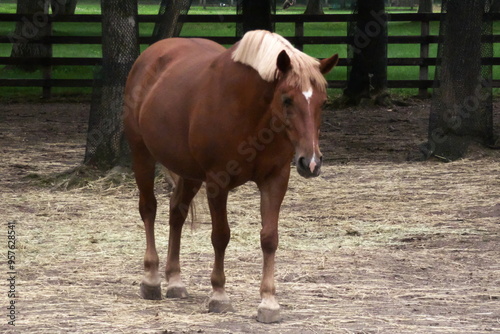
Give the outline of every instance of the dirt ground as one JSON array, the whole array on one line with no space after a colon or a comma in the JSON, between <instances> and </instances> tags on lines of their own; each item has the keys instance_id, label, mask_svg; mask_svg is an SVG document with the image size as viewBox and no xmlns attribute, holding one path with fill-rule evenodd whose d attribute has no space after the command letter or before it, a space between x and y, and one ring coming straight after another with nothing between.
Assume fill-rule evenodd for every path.
<instances>
[{"instance_id":1,"label":"dirt ground","mask_svg":"<svg viewBox=\"0 0 500 334\"><path fill-rule=\"evenodd\" d=\"M114 173L73 189L39 180L80 165L84 153L88 104L0 104L0 195L2 263L1 333L387 333L500 333L500 152L473 147L468 157L452 163L411 161L426 136L429 107L427 102L415 101L409 107L349 109L325 112L322 147L326 160L322 175L314 180L301 179L294 170L282 210L280 224L280 246L277 257L276 280L283 322L267 325L256 322L261 264L259 241L259 199L255 185L246 185L231 194L229 208L232 236L226 259L227 289L237 312L221 315L207 314L207 303L211 288L209 278L213 257L207 208L201 199L198 208L198 225L184 229L181 262L190 297L185 300L148 301L138 298L145 238L137 207L137 191L130 174ZM15 260L16 326L7 325L8 303L7 224L15 221L16 239ZM160 177L158 181L159 206L157 230L157 244L161 259L165 258L168 234L167 214L168 193ZM500 114L496 108L496 125L500 124Z\"/></svg>"}]
</instances>

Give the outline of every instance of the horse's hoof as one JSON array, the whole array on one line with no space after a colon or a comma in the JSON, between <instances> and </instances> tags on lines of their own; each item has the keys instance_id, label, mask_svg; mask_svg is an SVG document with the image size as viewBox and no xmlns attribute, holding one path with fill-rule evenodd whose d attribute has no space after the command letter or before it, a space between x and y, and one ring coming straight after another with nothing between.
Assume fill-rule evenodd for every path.
<instances>
[{"instance_id":1,"label":"horse's hoof","mask_svg":"<svg viewBox=\"0 0 500 334\"><path fill-rule=\"evenodd\" d=\"M161 287L160 285L156 286L150 286L143 283L141 283L140 286L140 294L143 299L154 300L160 300L162 299L161 294Z\"/></svg>"},{"instance_id":2,"label":"horse's hoof","mask_svg":"<svg viewBox=\"0 0 500 334\"><path fill-rule=\"evenodd\" d=\"M188 298L188 293L186 288L182 286L173 286L175 287L171 287L167 288L166 298L178 298L183 299Z\"/></svg>"},{"instance_id":3,"label":"horse's hoof","mask_svg":"<svg viewBox=\"0 0 500 334\"><path fill-rule=\"evenodd\" d=\"M209 302L208 308L210 313L222 313L233 312L235 311L230 301L228 300L223 300L215 299L211 298Z\"/></svg>"},{"instance_id":4,"label":"horse's hoof","mask_svg":"<svg viewBox=\"0 0 500 334\"><path fill-rule=\"evenodd\" d=\"M275 308L270 309L272 308L259 307L258 310L257 321L263 323L274 323L279 322L281 321L280 310L279 308L275 309Z\"/></svg>"}]
</instances>

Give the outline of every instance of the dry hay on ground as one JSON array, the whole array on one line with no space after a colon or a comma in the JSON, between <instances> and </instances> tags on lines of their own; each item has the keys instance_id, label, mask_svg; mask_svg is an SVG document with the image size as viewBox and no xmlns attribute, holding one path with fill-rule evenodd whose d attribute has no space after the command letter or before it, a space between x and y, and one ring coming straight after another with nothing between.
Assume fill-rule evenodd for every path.
<instances>
[{"instance_id":1,"label":"dry hay on ground","mask_svg":"<svg viewBox=\"0 0 500 334\"><path fill-rule=\"evenodd\" d=\"M483 151L472 158L446 164L435 162L405 162L407 154L425 135L425 110L418 106L393 111L365 110L361 116L348 110L326 115L324 150L331 157L320 178L309 180L301 179L294 171L281 214L276 279L284 320L279 324L265 325L255 322L261 266L261 252L259 246L259 200L256 187L249 183L231 194L229 208L232 236L227 255L227 288L236 309L235 313L223 315L206 314L206 305L210 290L209 276L213 259L210 238L209 216L203 203L198 208L199 225L184 230L182 249L183 274L191 296L186 300L145 301L138 297L144 247L144 232L137 209L137 191L130 175L117 173L121 182L110 182L110 177L87 182L83 187L67 190L53 189L51 185L39 186L39 180L54 172L62 172L79 164L84 149L86 106L59 105L14 105L2 107L0 133L2 187L0 206L4 222L16 220L18 287L18 332L35 333L433 333L494 333L500 331L500 178L500 155L494 151ZM169 193L158 183L159 203L157 234L160 256L165 259L168 233L166 210ZM14 332L2 321L1 332ZM33 174L43 176L34 181L25 177Z\"/></svg>"}]
</instances>

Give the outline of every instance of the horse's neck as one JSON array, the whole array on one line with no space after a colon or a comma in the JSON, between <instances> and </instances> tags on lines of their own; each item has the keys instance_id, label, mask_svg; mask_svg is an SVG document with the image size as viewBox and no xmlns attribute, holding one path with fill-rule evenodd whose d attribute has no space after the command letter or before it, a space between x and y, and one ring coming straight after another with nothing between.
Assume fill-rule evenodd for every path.
<instances>
[{"instance_id":1,"label":"horse's neck","mask_svg":"<svg viewBox=\"0 0 500 334\"><path fill-rule=\"evenodd\" d=\"M227 54L221 56L224 63L224 68L221 72L220 82L223 82L221 89L227 99L234 99L240 101L240 107L244 109L248 109L248 112L256 113L256 116L261 117L263 113L270 111L270 108L276 86L274 82L267 82L262 79L256 70L247 65L235 62L230 59L230 48ZM226 92L230 94L231 96L227 96Z\"/></svg>"}]
</instances>

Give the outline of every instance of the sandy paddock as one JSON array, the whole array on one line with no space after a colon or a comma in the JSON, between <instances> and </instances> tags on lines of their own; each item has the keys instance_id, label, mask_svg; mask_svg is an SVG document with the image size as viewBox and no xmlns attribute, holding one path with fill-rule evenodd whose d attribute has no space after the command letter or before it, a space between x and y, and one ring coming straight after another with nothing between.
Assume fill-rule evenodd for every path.
<instances>
[{"instance_id":1,"label":"sandy paddock","mask_svg":"<svg viewBox=\"0 0 500 334\"><path fill-rule=\"evenodd\" d=\"M206 306L211 288L209 278L213 259L207 206L202 200L198 206L198 225L184 229L181 260L190 299L149 301L138 296L145 242L144 232L137 208L137 191L130 174L119 171L85 182L75 188L72 180L53 176L81 164L85 145L88 104L13 104L0 106L0 173L3 259L1 269L4 286L0 300L3 313L0 331L4 333L376 333L500 333L500 151L477 149L465 159L453 163L407 161L416 156L417 146L425 140L429 104L417 101L412 106L390 109L352 109L325 112L322 148L327 160L321 177L311 180L302 179L293 171L288 193L282 208L276 278L283 319L280 324L266 325L255 322L261 268L258 198L256 186L248 184L231 193L229 207L232 239L227 252L227 289L237 312L223 315L208 314ZM15 261L16 327L7 325L8 303L7 224L14 222L16 237ZM168 233L166 210L169 193L160 176L157 185L159 200L157 243L161 257L165 259Z\"/></svg>"}]
</instances>

